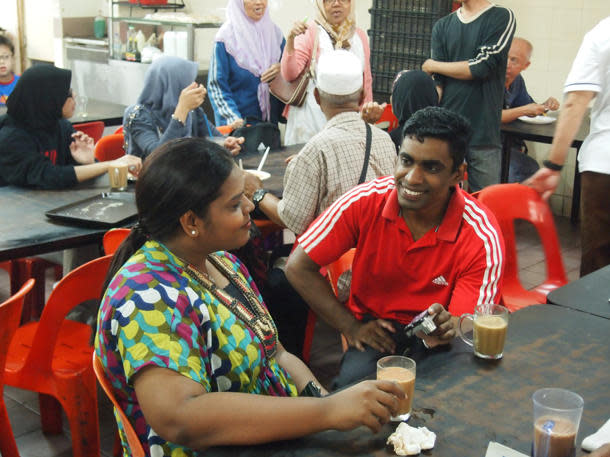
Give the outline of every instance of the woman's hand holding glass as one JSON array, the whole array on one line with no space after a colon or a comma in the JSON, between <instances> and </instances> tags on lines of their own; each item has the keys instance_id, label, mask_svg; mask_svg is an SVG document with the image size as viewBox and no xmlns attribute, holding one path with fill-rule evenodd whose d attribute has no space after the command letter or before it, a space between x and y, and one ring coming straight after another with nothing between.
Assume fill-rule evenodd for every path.
<instances>
[{"instance_id":1,"label":"woman's hand holding glass","mask_svg":"<svg viewBox=\"0 0 610 457\"><path fill-rule=\"evenodd\" d=\"M350 430L363 425L377 433L385 423L389 422L390 418L398 413L399 400L406 398L404 392L396 382L383 380L372 380L361 382L350 388L343 390L322 399L328 402L326 409L330 422L328 428L340 430Z\"/></svg>"},{"instance_id":2,"label":"woman's hand holding glass","mask_svg":"<svg viewBox=\"0 0 610 457\"><path fill-rule=\"evenodd\" d=\"M94 162L94 142L91 137L80 131L77 131L71 135L73 139L69 146L71 154L75 161L80 164L90 164Z\"/></svg>"},{"instance_id":3,"label":"woman's hand holding glass","mask_svg":"<svg viewBox=\"0 0 610 457\"><path fill-rule=\"evenodd\" d=\"M122 165L127 165L128 169L128 172L137 177L141 170L142 166L142 162L141 158L133 155L125 155L117 159L108 162L109 167L114 167Z\"/></svg>"},{"instance_id":4,"label":"woman's hand holding glass","mask_svg":"<svg viewBox=\"0 0 610 457\"><path fill-rule=\"evenodd\" d=\"M173 115L179 120L184 123L189 112L199 107L205 99L207 92L204 86L195 82L193 82L181 91L176 108Z\"/></svg>"}]
</instances>

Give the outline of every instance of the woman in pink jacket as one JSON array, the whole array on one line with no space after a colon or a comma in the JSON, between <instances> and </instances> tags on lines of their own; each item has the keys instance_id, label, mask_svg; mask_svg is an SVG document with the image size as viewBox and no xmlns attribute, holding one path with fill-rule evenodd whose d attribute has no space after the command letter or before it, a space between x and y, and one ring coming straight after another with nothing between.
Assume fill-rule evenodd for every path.
<instances>
[{"instance_id":1,"label":"woman in pink jacket","mask_svg":"<svg viewBox=\"0 0 610 457\"><path fill-rule=\"evenodd\" d=\"M295 23L288 36L281 62L281 74L288 81L294 81L310 63L317 34L318 40L318 47L316 59L322 54L333 49L346 49L355 54L362 62L364 70L364 86L365 96L364 103L375 119L375 112L384 108L372 103L372 80L370 64L370 50L366 33L355 26L355 0L316 0L317 17L315 21ZM285 145L302 143L306 142L323 128L327 121L313 95L314 81L310 80L306 101L301 107L287 106L283 114L287 119Z\"/></svg>"}]
</instances>

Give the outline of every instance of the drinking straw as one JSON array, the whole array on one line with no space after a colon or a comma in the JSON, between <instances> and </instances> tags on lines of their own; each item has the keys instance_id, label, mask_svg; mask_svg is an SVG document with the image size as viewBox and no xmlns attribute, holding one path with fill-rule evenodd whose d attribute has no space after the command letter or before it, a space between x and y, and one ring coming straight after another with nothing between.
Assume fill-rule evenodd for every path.
<instances>
[{"instance_id":1,"label":"drinking straw","mask_svg":"<svg viewBox=\"0 0 610 457\"><path fill-rule=\"evenodd\" d=\"M270 148L271 147L267 147L259 165L257 169L257 171L261 171L265 161L268 155Z\"/></svg>"},{"instance_id":2,"label":"drinking straw","mask_svg":"<svg viewBox=\"0 0 610 457\"><path fill-rule=\"evenodd\" d=\"M241 158L239 160L239 167L242 171L243 169L243 162Z\"/></svg>"}]
</instances>

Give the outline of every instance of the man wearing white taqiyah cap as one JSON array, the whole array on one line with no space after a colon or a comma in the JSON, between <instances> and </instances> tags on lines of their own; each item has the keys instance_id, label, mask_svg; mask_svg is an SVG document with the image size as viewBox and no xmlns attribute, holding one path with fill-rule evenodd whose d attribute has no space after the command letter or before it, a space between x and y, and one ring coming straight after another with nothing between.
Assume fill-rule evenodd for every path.
<instances>
[{"instance_id":1,"label":"man wearing white taqiyah cap","mask_svg":"<svg viewBox=\"0 0 610 457\"><path fill-rule=\"evenodd\" d=\"M334 52L322 54L318 62L316 77L316 86L319 90L327 94L338 95L348 95L353 94L363 88L363 69L360 60L353 53L343 50L338 50Z\"/></svg>"},{"instance_id":2,"label":"man wearing white taqiyah cap","mask_svg":"<svg viewBox=\"0 0 610 457\"><path fill-rule=\"evenodd\" d=\"M256 207L274 221L298 234L303 233L314 219L344 193L361 182L392 174L396 157L396 149L389 135L376 127L370 126L371 138L370 155L365 163L367 124L360 118L359 107L364 97L363 82L363 68L360 61L353 53L343 50L324 52L318 61L314 96L327 120L325 127L307 143L288 165L284 178L283 196L281 200L262 189L255 191L253 198ZM308 308L300 299L296 304L293 297L299 297L286 281L281 281L288 289L278 286L266 302L283 337L283 345L294 353L298 353L302 343ZM293 336L295 346L290 347L285 338L289 335ZM273 269L269 277L277 274L283 278L283 272ZM286 305L287 299L293 307L288 311ZM278 312L273 311L277 305Z\"/></svg>"}]
</instances>

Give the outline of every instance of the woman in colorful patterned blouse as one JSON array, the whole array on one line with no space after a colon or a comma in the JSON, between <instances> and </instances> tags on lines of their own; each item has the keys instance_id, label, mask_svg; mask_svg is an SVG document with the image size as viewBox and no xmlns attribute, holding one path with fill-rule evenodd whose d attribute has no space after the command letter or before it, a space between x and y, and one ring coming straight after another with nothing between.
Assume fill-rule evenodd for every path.
<instances>
[{"instance_id":1,"label":"woman in colorful patterned blouse","mask_svg":"<svg viewBox=\"0 0 610 457\"><path fill-rule=\"evenodd\" d=\"M244 196L245 176L224 149L203 139L188 138L167 142L148 158L135 188L140 222L117 251L108 276L108 285L100 308L95 346L119 399L149 454L154 456L197 455L197 451L214 445L251 444L292 438L327 429L350 429L364 424L376 432L396 410L402 392L393 382L367 381L328 397L316 398L293 398L316 378L304 363L284 349L278 339L276 328L249 273L238 259L226 251L244 245L249 237L251 202Z\"/></svg>"}]
</instances>

